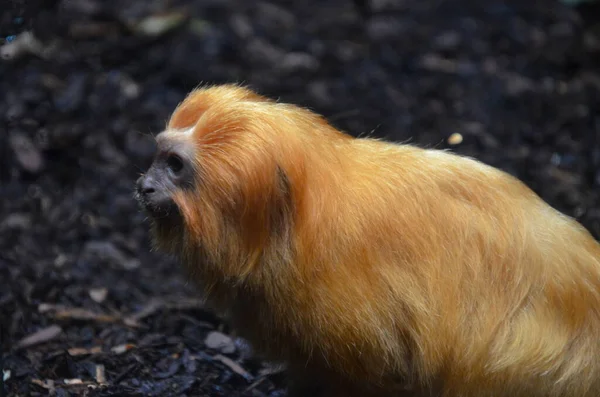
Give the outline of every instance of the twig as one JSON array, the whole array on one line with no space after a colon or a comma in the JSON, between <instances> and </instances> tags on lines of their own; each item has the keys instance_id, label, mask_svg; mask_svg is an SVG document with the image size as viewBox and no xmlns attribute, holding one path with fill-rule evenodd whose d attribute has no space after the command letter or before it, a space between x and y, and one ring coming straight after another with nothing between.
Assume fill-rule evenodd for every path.
<instances>
[{"instance_id":1,"label":"twig","mask_svg":"<svg viewBox=\"0 0 600 397\"><path fill-rule=\"evenodd\" d=\"M98 313L82 308L69 308L57 305L43 303L39 305L38 310L41 313L49 313L54 318L60 320L92 321L102 323L121 323L134 328L140 327L135 321L130 321L119 314L113 315Z\"/></svg>"},{"instance_id":2,"label":"twig","mask_svg":"<svg viewBox=\"0 0 600 397\"><path fill-rule=\"evenodd\" d=\"M265 377L261 377L255 381L249 386L244 390L244 393L246 393L251 390L255 388L260 384L267 378Z\"/></svg>"},{"instance_id":3,"label":"twig","mask_svg":"<svg viewBox=\"0 0 600 397\"><path fill-rule=\"evenodd\" d=\"M250 382L253 378L253 376L249 373L242 367L239 364L227 357L222 355L215 355L213 358L219 361L228 367L234 372L243 377Z\"/></svg>"},{"instance_id":4,"label":"twig","mask_svg":"<svg viewBox=\"0 0 600 397\"><path fill-rule=\"evenodd\" d=\"M95 313L91 311L85 309L79 308L75 308L55 312L54 317L60 319L87 320L110 323L118 322L120 319L117 317L109 315Z\"/></svg>"}]
</instances>

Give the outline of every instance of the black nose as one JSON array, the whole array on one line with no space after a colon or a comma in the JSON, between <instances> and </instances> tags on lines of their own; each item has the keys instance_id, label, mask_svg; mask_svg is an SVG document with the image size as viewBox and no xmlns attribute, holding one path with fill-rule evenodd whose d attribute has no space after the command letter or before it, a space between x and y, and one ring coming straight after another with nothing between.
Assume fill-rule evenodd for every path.
<instances>
[{"instance_id":1,"label":"black nose","mask_svg":"<svg viewBox=\"0 0 600 397\"><path fill-rule=\"evenodd\" d=\"M137 190L139 194L145 196L153 194L156 191L155 186L155 182L153 178L148 176L141 176L137 181Z\"/></svg>"}]
</instances>

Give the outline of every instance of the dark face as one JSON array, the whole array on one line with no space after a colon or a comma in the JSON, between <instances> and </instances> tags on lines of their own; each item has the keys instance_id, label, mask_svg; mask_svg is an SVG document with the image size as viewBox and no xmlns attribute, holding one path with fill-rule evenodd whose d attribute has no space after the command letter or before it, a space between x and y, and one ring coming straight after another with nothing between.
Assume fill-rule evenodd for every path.
<instances>
[{"instance_id":1,"label":"dark face","mask_svg":"<svg viewBox=\"0 0 600 397\"><path fill-rule=\"evenodd\" d=\"M180 189L190 188L193 184L193 172L190 159L182 142L174 142L167 139L163 139L157 138L158 149L152 164L145 174L140 177L136 183L136 197L139 203L146 212L154 218L163 218L177 213L177 207L173 199L173 194Z\"/></svg>"}]
</instances>

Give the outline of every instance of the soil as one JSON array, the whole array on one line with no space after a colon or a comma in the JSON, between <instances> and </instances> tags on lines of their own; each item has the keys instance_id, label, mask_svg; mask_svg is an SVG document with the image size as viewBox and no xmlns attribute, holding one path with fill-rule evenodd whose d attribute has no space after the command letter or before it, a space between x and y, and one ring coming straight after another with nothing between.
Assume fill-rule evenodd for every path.
<instances>
[{"instance_id":1,"label":"soil","mask_svg":"<svg viewBox=\"0 0 600 397\"><path fill-rule=\"evenodd\" d=\"M200 83L242 82L264 94L311 108L329 118L336 126L356 136L367 134L397 141L453 150L479 159L518 176L554 207L579 220L596 238L600 238L600 29L597 6L591 3L577 9L554 1L447 0L396 1L305 0L272 2L169 0L78 0L28 1L11 0L0 10L1 50L0 75L0 354L7 395L172 396L283 396L284 373L258 360L242 342L229 335L228 326L202 306L176 261L150 250L147 224L132 197L134 180L150 163L154 148L151 135L160 131L179 100Z\"/></svg>"}]
</instances>

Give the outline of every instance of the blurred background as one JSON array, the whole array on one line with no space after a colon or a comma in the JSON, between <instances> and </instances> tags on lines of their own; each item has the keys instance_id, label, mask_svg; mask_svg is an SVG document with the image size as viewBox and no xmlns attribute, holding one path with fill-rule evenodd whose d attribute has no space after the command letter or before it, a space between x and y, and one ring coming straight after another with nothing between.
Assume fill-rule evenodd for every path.
<instances>
[{"instance_id":1,"label":"blurred background","mask_svg":"<svg viewBox=\"0 0 600 397\"><path fill-rule=\"evenodd\" d=\"M150 163L154 148L151 135L160 132L171 112L190 90L200 84L241 82L268 96L305 106L325 115L334 125L355 136L367 134L395 141L448 149L474 157L519 177L554 207L577 219L599 239L600 235L600 28L596 2L437 0L314 0L294 1L194 0L3 0L0 15L0 364L4 395L171 396L282 396L283 372L260 361L219 319L203 309L175 262L150 250L146 224L133 199L133 181Z\"/></svg>"}]
</instances>

